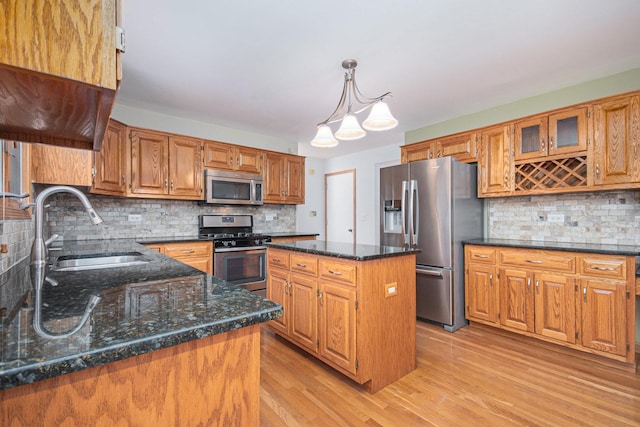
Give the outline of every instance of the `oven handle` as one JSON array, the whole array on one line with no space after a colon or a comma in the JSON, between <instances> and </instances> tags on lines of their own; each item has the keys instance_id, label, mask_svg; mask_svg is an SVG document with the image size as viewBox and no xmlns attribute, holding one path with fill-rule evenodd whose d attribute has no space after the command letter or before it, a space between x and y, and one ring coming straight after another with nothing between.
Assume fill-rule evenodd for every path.
<instances>
[{"instance_id":1,"label":"oven handle","mask_svg":"<svg viewBox=\"0 0 640 427\"><path fill-rule=\"evenodd\" d=\"M230 247L216 248L214 249L214 253L236 252L243 251L247 252L252 251L259 251L266 250L266 246L254 246L250 247Z\"/></svg>"}]
</instances>

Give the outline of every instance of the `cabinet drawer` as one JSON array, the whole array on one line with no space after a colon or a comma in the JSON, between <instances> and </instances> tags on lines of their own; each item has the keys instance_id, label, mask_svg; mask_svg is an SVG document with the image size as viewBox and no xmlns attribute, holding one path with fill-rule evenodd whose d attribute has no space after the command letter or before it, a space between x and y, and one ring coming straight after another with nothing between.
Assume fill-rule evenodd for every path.
<instances>
[{"instance_id":1,"label":"cabinet drawer","mask_svg":"<svg viewBox=\"0 0 640 427\"><path fill-rule=\"evenodd\" d=\"M499 251L499 261L501 265L508 265L520 267L525 267L529 269L542 269L546 271L552 271L568 273L575 273L575 256L570 254L565 254L561 252L553 252L538 250L509 250L503 249Z\"/></svg>"},{"instance_id":2,"label":"cabinet drawer","mask_svg":"<svg viewBox=\"0 0 640 427\"><path fill-rule=\"evenodd\" d=\"M605 278L626 280L626 260L624 257L608 256L582 256L580 259L580 272L582 275Z\"/></svg>"},{"instance_id":3,"label":"cabinet drawer","mask_svg":"<svg viewBox=\"0 0 640 427\"><path fill-rule=\"evenodd\" d=\"M211 256L212 248L212 242L198 243L189 242L187 243L174 244L166 245L164 249L164 254L173 258L207 256Z\"/></svg>"},{"instance_id":4,"label":"cabinet drawer","mask_svg":"<svg viewBox=\"0 0 640 427\"><path fill-rule=\"evenodd\" d=\"M482 246L467 246L467 257L466 262L479 262L491 264L495 264L496 260L496 250L494 247Z\"/></svg>"},{"instance_id":5,"label":"cabinet drawer","mask_svg":"<svg viewBox=\"0 0 640 427\"><path fill-rule=\"evenodd\" d=\"M356 265L328 260L320 260L320 276L328 280L349 284L355 286L356 282Z\"/></svg>"},{"instance_id":6,"label":"cabinet drawer","mask_svg":"<svg viewBox=\"0 0 640 427\"><path fill-rule=\"evenodd\" d=\"M290 258L288 253L284 252L268 250L267 252L268 264L269 266L278 268L289 269L290 267Z\"/></svg>"},{"instance_id":7,"label":"cabinet drawer","mask_svg":"<svg viewBox=\"0 0 640 427\"><path fill-rule=\"evenodd\" d=\"M291 264L291 271L294 271L310 275L317 277L318 273L318 259L313 256L305 255L291 254L290 258Z\"/></svg>"}]
</instances>

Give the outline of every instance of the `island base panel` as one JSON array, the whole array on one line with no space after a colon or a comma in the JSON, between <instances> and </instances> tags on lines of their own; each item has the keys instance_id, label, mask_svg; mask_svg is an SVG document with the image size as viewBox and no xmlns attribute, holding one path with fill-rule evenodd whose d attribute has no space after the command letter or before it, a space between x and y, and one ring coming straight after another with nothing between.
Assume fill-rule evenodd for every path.
<instances>
[{"instance_id":1,"label":"island base panel","mask_svg":"<svg viewBox=\"0 0 640 427\"><path fill-rule=\"evenodd\" d=\"M219 425L232 426L259 425L260 333L258 324L248 327L186 343L89 369L1 391L0 396L0 425L8 426L71 425Z\"/></svg>"}]
</instances>

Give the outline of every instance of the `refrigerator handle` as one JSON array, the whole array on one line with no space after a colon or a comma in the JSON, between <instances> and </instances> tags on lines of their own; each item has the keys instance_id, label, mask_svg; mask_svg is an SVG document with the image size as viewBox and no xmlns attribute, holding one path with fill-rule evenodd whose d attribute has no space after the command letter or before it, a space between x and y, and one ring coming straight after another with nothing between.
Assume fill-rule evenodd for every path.
<instances>
[{"instance_id":1,"label":"refrigerator handle","mask_svg":"<svg viewBox=\"0 0 640 427\"><path fill-rule=\"evenodd\" d=\"M409 189L408 188L408 181L402 180L402 197L401 201L402 223L402 232L405 246L410 244L409 238L409 234L407 230L407 215L409 211L407 209L407 198Z\"/></svg>"},{"instance_id":2,"label":"refrigerator handle","mask_svg":"<svg viewBox=\"0 0 640 427\"><path fill-rule=\"evenodd\" d=\"M418 188L418 184L417 180L411 180L410 190L411 194L409 211L410 209L410 231L412 239L412 245L417 247L418 243L419 219L419 211Z\"/></svg>"}]
</instances>

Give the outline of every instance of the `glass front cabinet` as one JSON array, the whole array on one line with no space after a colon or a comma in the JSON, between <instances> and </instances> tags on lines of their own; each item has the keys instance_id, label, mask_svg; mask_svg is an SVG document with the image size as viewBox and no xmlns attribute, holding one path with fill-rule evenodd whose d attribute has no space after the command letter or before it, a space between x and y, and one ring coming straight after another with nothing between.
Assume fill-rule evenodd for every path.
<instances>
[{"instance_id":1,"label":"glass front cabinet","mask_svg":"<svg viewBox=\"0 0 640 427\"><path fill-rule=\"evenodd\" d=\"M517 122L514 129L514 159L518 161L539 158L548 156L569 154L586 151L587 147L587 108L578 108L559 112L554 114L534 117Z\"/></svg>"}]
</instances>

